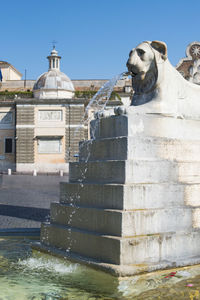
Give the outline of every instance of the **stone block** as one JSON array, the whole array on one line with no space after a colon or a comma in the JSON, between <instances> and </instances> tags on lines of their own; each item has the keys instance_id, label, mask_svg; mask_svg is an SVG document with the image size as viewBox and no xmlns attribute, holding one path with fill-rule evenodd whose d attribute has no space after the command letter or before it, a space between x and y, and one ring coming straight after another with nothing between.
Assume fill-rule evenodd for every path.
<instances>
[{"instance_id":1,"label":"stone block","mask_svg":"<svg viewBox=\"0 0 200 300\"><path fill-rule=\"evenodd\" d=\"M76 206L99 208L116 209L123 210L138 209L162 208L182 206L185 204L189 206L200 206L200 199L199 195L200 191L200 185L170 184L169 183L163 184L131 184L127 185L119 184L106 184L74 183L60 182L60 202Z\"/></svg>"},{"instance_id":2,"label":"stone block","mask_svg":"<svg viewBox=\"0 0 200 300\"><path fill-rule=\"evenodd\" d=\"M42 224L41 229L41 241L44 245L51 246L64 250L66 252L72 252L82 256L88 257L95 259L99 261L103 261L109 263L120 264L120 239L116 237L112 237L102 236L98 234L92 234L88 232L69 228L65 226L58 225L52 224Z\"/></svg>"},{"instance_id":3,"label":"stone block","mask_svg":"<svg viewBox=\"0 0 200 300\"><path fill-rule=\"evenodd\" d=\"M82 161L111 160L132 160L130 159L139 160L158 160L158 158L163 159L181 161L200 161L200 140L182 140L165 138L155 137L117 137L115 138L104 138L86 141L81 142L79 148L79 160Z\"/></svg>"},{"instance_id":4,"label":"stone block","mask_svg":"<svg viewBox=\"0 0 200 300\"><path fill-rule=\"evenodd\" d=\"M93 232L107 235L122 236L122 219L123 215L122 211L98 209L92 208L74 207L69 205L57 203L52 203L51 206L51 220L50 218L52 224L57 224L69 226L77 229L90 231Z\"/></svg>"},{"instance_id":5,"label":"stone block","mask_svg":"<svg viewBox=\"0 0 200 300\"><path fill-rule=\"evenodd\" d=\"M170 182L176 181L177 177L177 166L171 162L165 161L135 161L132 160L128 161L111 161L103 162L99 161L86 163L82 162L74 163L70 163L69 168L69 178L70 182L90 182L97 183L95 182L104 183L162 183L172 181ZM181 174L179 177L181 178Z\"/></svg>"},{"instance_id":6,"label":"stone block","mask_svg":"<svg viewBox=\"0 0 200 300\"><path fill-rule=\"evenodd\" d=\"M200 192L200 185L198 184L188 184L190 185L185 185L184 200L185 205L189 206L196 207L200 206L200 196L199 198Z\"/></svg>"},{"instance_id":7,"label":"stone block","mask_svg":"<svg viewBox=\"0 0 200 300\"><path fill-rule=\"evenodd\" d=\"M135 183L165 183L169 182L186 183L200 183L200 162L171 162L166 160L150 161L145 161L141 160L137 161L132 160L122 161L94 161L86 163L84 162L78 162L70 163L69 168L69 178L70 182L74 182L107 183L128 183L126 184Z\"/></svg>"},{"instance_id":8,"label":"stone block","mask_svg":"<svg viewBox=\"0 0 200 300\"><path fill-rule=\"evenodd\" d=\"M200 231L196 231L192 230L194 231L187 231L170 233L162 236L160 240L161 259L163 260L170 261L178 262L181 258L182 260L186 259L199 256L200 242Z\"/></svg>"},{"instance_id":9,"label":"stone block","mask_svg":"<svg viewBox=\"0 0 200 300\"><path fill-rule=\"evenodd\" d=\"M135 237L131 239L126 238L122 239L121 258L121 264L131 264L131 261L135 263L148 263L155 262L159 263L166 262L169 264L173 263L178 266L181 259L183 264L184 258L187 262L191 259L195 257L199 257L200 237L200 233L193 231L186 231L184 232L179 232L163 233L156 235L145 236Z\"/></svg>"},{"instance_id":10,"label":"stone block","mask_svg":"<svg viewBox=\"0 0 200 300\"><path fill-rule=\"evenodd\" d=\"M82 230L71 229L64 226L52 224L43 224L41 228L41 241L44 245L56 247L56 248L82 256L86 257L88 259L95 259L95 260L116 265L150 264L166 262L168 265L173 264L177 266L179 265L179 260L182 260L181 265L184 265L184 259L188 262L189 260L199 256L200 238L200 233L194 231L164 233L151 235L122 238L104 235L96 234Z\"/></svg>"},{"instance_id":11,"label":"stone block","mask_svg":"<svg viewBox=\"0 0 200 300\"><path fill-rule=\"evenodd\" d=\"M106 263L117 264L115 265L141 263L149 258L149 262L158 262L160 258L159 255L159 235L130 238L121 238L91 233L83 230L72 229L65 226L50 224L42 224L41 231L41 242L45 245L52 246L65 251Z\"/></svg>"},{"instance_id":12,"label":"stone block","mask_svg":"<svg viewBox=\"0 0 200 300\"><path fill-rule=\"evenodd\" d=\"M106 160L115 160L119 159L122 160L126 160L128 157L128 141L127 137L121 137L117 138L112 138L92 140L84 141L80 142L79 147L79 161L85 161Z\"/></svg>"},{"instance_id":13,"label":"stone block","mask_svg":"<svg viewBox=\"0 0 200 300\"><path fill-rule=\"evenodd\" d=\"M200 183L200 162L196 161L198 162L181 162L177 163L177 180L178 182L187 183L191 183L195 184L196 183Z\"/></svg>"},{"instance_id":14,"label":"stone block","mask_svg":"<svg viewBox=\"0 0 200 300\"><path fill-rule=\"evenodd\" d=\"M137 136L160 137L177 139L196 140L200 140L200 132L199 134L200 121L196 120L180 119L169 117L163 115L155 114L131 114L129 115L113 116L108 118L104 118L97 120L92 121L92 126L95 138L107 138L125 136Z\"/></svg>"},{"instance_id":15,"label":"stone block","mask_svg":"<svg viewBox=\"0 0 200 300\"><path fill-rule=\"evenodd\" d=\"M82 184L78 183L74 183L60 182L60 203L64 203L75 206L90 207L96 208L121 209L126 208L133 207L131 204L126 206L124 202L124 190L125 186L118 184L90 184L86 183ZM130 198L130 199L132 203L132 199Z\"/></svg>"},{"instance_id":16,"label":"stone block","mask_svg":"<svg viewBox=\"0 0 200 300\"><path fill-rule=\"evenodd\" d=\"M192 229L192 209L188 208L177 208L177 207L166 209L154 209L125 211L105 209L101 209L77 207L73 207L69 205L57 203L51 203L51 223L56 224L64 225L79 229L107 235L119 236L123 237L128 236L133 236L162 233L172 231L180 231Z\"/></svg>"}]
</instances>

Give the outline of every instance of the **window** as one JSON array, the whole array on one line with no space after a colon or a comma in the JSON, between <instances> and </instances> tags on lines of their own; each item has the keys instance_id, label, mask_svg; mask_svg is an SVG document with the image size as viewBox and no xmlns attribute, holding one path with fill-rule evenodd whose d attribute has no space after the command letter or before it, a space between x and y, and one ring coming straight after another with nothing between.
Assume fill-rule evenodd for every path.
<instances>
[{"instance_id":1,"label":"window","mask_svg":"<svg viewBox=\"0 0 200 300\"><path fill-rule=\"evenodd\" d=\"M46 153L46 154L61 153L62 151L62 144L61 139L52 139L48 138L50 139L39 139L38 142L38 153Z\"/></svg>"},{"instance_id":2,"label":"window","mask_svg":"<svg viewBox=\"0 0 200 300\"><path fill-rule=\"evenodd\" d=\"M11 138L5 138L5 153L13 153L13 139Z\"/></svg>"}]
</instances>

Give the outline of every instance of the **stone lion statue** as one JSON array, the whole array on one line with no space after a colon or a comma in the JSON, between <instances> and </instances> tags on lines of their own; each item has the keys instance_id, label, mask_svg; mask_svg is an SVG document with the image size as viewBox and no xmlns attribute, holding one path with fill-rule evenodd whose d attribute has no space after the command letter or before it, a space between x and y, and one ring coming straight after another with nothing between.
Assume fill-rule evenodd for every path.
<instances>
[{"instance_id":1,"label":"stone lion statue","mask_svg":"<svg viewBox=\"0 0 200 300\"><path fill-rule=\"evenodd\" d=\"M140 44L135 48L131 50L127 63L127 67L129 72L132 77L132 85L135 92L133 96L131 106L128 110L124 107L115 108L115 114L134 113L152 113L183 118L196 119L200 119L200 87L184 79L181 75L170 63L167 57L167 47L164 42L156 41L147 41Z\"/></svg>"}]
</instances>

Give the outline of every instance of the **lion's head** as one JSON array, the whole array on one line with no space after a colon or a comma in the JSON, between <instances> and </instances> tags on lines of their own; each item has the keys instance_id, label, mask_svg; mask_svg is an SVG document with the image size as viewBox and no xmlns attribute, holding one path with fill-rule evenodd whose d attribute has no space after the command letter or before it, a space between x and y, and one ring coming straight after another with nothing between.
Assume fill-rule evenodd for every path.
<instances>
[{"instance_id":1,"label":"lion's head","mask_svg":"<svg viewBox=\"0 0 200 300\"><path fill-rule=\"evenodd\" d=\"M146 94L152 92L155 88L157 83L158 75L158 64L165 61L167 58L167 47L164 42L154 41L151 42L147 41L140 44L135 48L131 50L127 63L127 67L132 77L132 85L136 96L137 95Z\"/></svg>"}]
</instances>

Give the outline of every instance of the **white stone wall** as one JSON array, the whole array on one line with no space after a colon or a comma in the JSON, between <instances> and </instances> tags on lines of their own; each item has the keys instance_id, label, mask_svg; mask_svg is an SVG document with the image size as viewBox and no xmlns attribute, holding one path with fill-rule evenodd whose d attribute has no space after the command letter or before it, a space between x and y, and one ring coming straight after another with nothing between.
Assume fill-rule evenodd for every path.
<instances>
[{"instance_id":1,"label":"white stone wall","mask_svg":"<svg viewBox=\"0 0 200 300\"><path fill-rule=\"evenodd\" d=\"M74 95L74 93L70 91L62 90L50 90L41 89L43 90L38 90L34 91L34 98L43 99L68 99L73 97Z\"/></svg>"}]
</instances>

